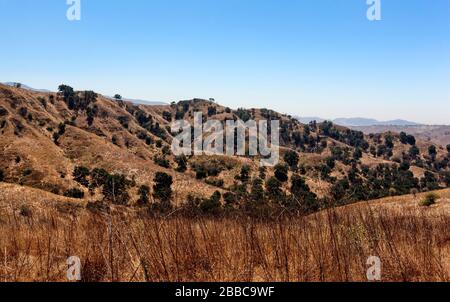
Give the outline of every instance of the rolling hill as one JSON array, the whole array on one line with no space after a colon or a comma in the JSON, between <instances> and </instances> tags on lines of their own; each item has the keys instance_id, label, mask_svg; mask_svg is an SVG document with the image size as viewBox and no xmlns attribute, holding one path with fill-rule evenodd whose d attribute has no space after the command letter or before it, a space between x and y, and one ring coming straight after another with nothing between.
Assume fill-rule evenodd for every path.
<instances>
[{"instance_id":1,"label":"rolling hill","mask_svg":"<svg viewBox=\"0 0 450 302\"><path fill-rule=\"evenodd\" d=\"M427 142L414 139L414 143L402 142L399 134L391 133L368 135L328 122L303 124L292 118L267 109L230 109L210 101L199 99L157 106L139 105L122 100L114 100L91 91L74 91L70 86L61 85L58 94L0 85L0 103L1 159L0 168L2 180L8 183L35 188L63 196L76 197L95 202L103 202L108 196L105 181L123 181L122 204L133 205L140 202L142 195L150 195L144 200L152 204L162 200L154 194L156 177L159 171L171 177L170 204L177 206L188 203L207 204L216 191L219 201L214 207L229 203L235 209L279 205L293 207L300 205L303 211L313 211L333 205L408 193L413 189L424 191L447 187L449 181L448 152L443 148L430 149L433 145ZM280 119L281 164L274 168L260 169L259 158L247 156L194 156L180 159L173 156L169 148L173 137L169 127L174 119L193 120L193 113L201 111L206 119L228 120ZM262 206L256 200L264 200Z\"/></svg>"}]
</instances>

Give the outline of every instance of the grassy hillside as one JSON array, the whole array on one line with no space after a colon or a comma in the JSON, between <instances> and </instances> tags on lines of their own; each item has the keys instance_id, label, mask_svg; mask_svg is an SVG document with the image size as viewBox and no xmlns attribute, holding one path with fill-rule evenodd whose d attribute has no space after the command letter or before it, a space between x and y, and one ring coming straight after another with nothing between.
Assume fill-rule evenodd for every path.
<instances>
[{"instance_id":1,"label":"grassy hillside","mask_svg":"<svg viewBox=\"0 0 450 302\"><path fill-rule=\"evenodd\" d=\"M410 136L404 137L394 133L368 135L326 122L305 125L290 117L267 109L230 109L210 101L196 99L163 106L136 105L117 99L106 98L91 91L75 91L70 86L60 85L58 93L37 92L0 85L0 158L0 176L2 181L40 189L57 195L81 198L86 202L115 202L131 206L141 203L160 207L157 203L164 203L164 208L189 204L208 212L216 212L222 208L260 212L271 211L275 208L309 212L333 206L394 195L402 195L415 191L427 191L447 187L450 182L448 151ZM174 158L169 147L173 138L169 127L172 121L178 119L192 120L195 112L203 111L204 119L228 120L275 119L280 120L281 163L276 168L260 169L258 157L201 156ZM158 196L154 189L158 172L166 175L167 196ZM120 201L114 200L108 193L108 187L119 187Z\"/></svg>"},{"instance_id":2,"label":"grassy hillside","mask_svg":"<svg viewBox=\"0 0 450 302\"><path fill-rule=\"evenodd\" d=\"M84 281L335 281L366 281L367 259L371 256L378 256L382 262L382 281L450 281L450 215L450 190L436 192L442 197L436 205L429 208L419 207L417 202L422 196L405 196L360 203L303 217L287 217L264 221L244 218L188 218L175 213L167 217L153 218L139 210L120 207L113 207L111 216L94 207L34 189L25 189L16 185L0 184L0 255L4 269L0 270L0 279L7 281L66 281L66 259L71 256L79 257L82 264L82 277ZM111 221L112 228L107 227Z\"/></svg>"}]
</instances>

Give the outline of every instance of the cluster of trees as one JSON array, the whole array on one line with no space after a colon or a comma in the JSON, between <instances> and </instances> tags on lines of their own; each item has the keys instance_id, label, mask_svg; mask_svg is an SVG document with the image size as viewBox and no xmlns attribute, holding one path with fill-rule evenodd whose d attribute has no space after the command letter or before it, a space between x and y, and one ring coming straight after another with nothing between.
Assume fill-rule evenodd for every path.
<instances>
[{"instance_id":1,"label":"cluster of trees","mask_svg":"<svg viewBox=\"0 0 450 302\"><path fill-rule=\"evenodd\" d=\"M58 88L58 92L65 102L70 110L79 111L86 111L87 118L86 121L90 127L93 123L95 118L98 114L99 110L98 106L94 104L97 100L98 95L93 91L87 91L75 92L73 88L67 85L60 85Z\"/></svg>"},{"instance_id":2,"label":"cluster of trees","mask_svg":"<svg viewBox=\"0 0 450 302\"><path fill-rule=\"evenodd\" d=\"M137 121L140 126L156 136L163 140L167 140L167 135L166 131L162 128L158 122L154 122L152 116L148 114L137 106L130 104L126 104L126 109L131 115L135 117ZM128 118L122 118L119 122L126 128L128 128L128 124L129 122Z\"/></svg>"},{"instance_id":3,"label":"cluster of trees","mask_svg":"<svg viewBox=\"0 0 450 302\"><path fill-rule=\"evenodd\" d=\"M416 145L416 140L414 136L412 135L408 135L404 132L401 132L400 135L400 142L405 145L408 144L412 146Z\"/></svg>"},{"instance_id":4,"label":"cluster of trees","mask_svg":"<svg viewBox=\"0 0 450 302\"><path fill-rule=\"evenodd\" d=\"M81 111L87 110L87 109L92 103L96 102L98 96L95 92L91 91L84 91L76 93L73 88L67 85L60 85L58 88L59 96L60 94L70 110Z\"/></svg>"},{"instance_id":5,"label":"cluster of trees","mask_svg":"<svg viewBox=\"0 0 450 302\"><path fill-rule=\"evenodd\" d=\"M242 166L239 174L235 176L236 181L229 191L221 195L220 192L216 192L209 198L205 199L192 197L188 198L188 208L198 210L203 213L214 214L234 210L252 215L270 214L275 210L285 209L299 211L306 213L318 210L320 205L316 195L311 191L304 178L297 174L293 174L289 179L289 166L285 164L280 164L275 167L273 175L266 180L266 173L265 169L260 169L258 176L252 176L250 167L246 165ZM288 186L288 190L283 189Z\"/></svg>"},{"instance_id":6,"label":"cluster of trees","mask_svg":"<svg viewBox=\"0 0 450 302\"><path fill-rule=\"evenodd\" d=\"M73 179L92 193L97 188L101 188L104 200L119 205L128 205L130 201L129 189L136 186L136 182L127 178L124 174L110 174L105 169L97 168L90 170L89 168L82 166L76 166L73 172ZM173 183L172 177L164 172L159 172L155 174L153 190L153 197L159 201L158 206L163 209L167 209L171 207L170 201L172 196L172 191L171 187ZM150 187L143 185L138 188L139 199L136 201L140 205L149 205ZM67 196L79 198L83 198L84 192L82 196L79 189L73 189L66 192Z\"/></svg>"},{"instance_id":7,"label":"cluster of trees","mask_svg":"<svg viewBox=\"0 0 450 302\"><path fill-rule=\"evenodd\" d=\"M392 195L397 195L408 194L414 189L427 191L440 188L433 173L426 173L424 178L420 180L414 177L413 173L409 169L408 165L399 165L379 164L376 168L372 169L366 166L362 166L361 169L353 165L347 176L335 182L332 187L331 191L333 199L336 204L345 204L362 200L368 200L380 198Z\"/></svg>"},{"instance_id":8,"label":"cluster of trees","mask_svg":"<svg viewBox=\"0 0 450 302\"><path fill-rule=\"evenodd\" d=\"M325 121L319 124L319 128L320 134L327 136L336 140L344 143L353 147L360 148L366 151L369 147L369 143L365 140L363 132L349 129L342 131L335 127L331 121Z\"/></svg>"},{"instance_id":9,"label":"cluster of trees","mask_svg":"<svg viewBox=\"0 0 450 302\"><path fill-rule=\"evenodd\" d=\"M56 145L59 145L59 141L60 137L64 135L66 131L66 122L62 123L61 122L58 126L58 131L53 133L53 140Z\"/></svg>"},{"instance_id":10,"label":"cluster of trees","mask_svg":"<svg viewBox=\"0 0 450 302\"><path fill-rule=\"evenodd\" d=\"M312 135L312 130L309 125L304 125L304 132L296 131L292 132L292 143L303 152L314 153L321 153L327 146L327 140L319 135Z\"/></svg>"},{"instance_id":11,"label":"cluster of trees","mask_svg":"<svg viewBox=\"0 0 450 302\"><path fill-rule=\"evenodd\" d=\"M219 176L221 172L227 169L230 170L235 166L230 162L229 162L224 159L213 158L207 161L195 161L191 163L191 168L195 171L197 179L204 179L208 177L215 177Z\"/></svg>"},{"instance_id":12,"label":"cluster of trees","mask_svg":"<svg viewBox=\"0 0 450 302\"><path fill-rule=\"evenodd\" d=\"M238 108L238 110L234 112L235 116L241 120L245 122L249 121L252 117L252 115L251 111L246 109L240 108Z\"/></svg>"}]
</instances>

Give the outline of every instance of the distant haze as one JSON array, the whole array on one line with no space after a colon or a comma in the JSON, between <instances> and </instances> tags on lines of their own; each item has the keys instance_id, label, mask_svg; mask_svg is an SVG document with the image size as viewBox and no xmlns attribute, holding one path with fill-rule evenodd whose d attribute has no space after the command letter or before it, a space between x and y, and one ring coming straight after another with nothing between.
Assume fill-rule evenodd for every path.
<instances>
[{"instance_id":1,"label":"distant haze","mask_svg":"<svg viewBox=\"0 0 450 302\"><path fill-rule=\"evenodd\" d=\"M306 124L312 121L321 122L328 120L338 125L349 127L352 126L358 127L359 126L416 126L421 124L414 122L401 119L390 120L386 121L379 121L375 119L365 118L357 117L359 118L348 118L326 119L318 117L294 117L299 121Z\"/></svg>"}]
</instances>

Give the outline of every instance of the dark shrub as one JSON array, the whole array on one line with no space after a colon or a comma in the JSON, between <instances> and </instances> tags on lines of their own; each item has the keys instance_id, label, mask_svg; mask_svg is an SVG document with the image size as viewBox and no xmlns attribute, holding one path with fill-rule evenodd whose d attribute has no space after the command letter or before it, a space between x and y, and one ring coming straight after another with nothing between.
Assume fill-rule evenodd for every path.
<instances>
[{"instance_id":1,"label":"dark shrub","mask_svg":"<svg viewBox=\"0 0 450 302\"><path fill-rule=\"evenodd\" d=\"M144 205L148 204L149 201L150 187L149 187L145 185L141 185L138 191L140 198L139 196L138 203L140 205Z\"/></svg>"},{"instance_id":2,"label":"dark shrub","mask_svg":"<svg viewBox=\"0 0 450 302\"><path fill-rule=\"evenodd\" d=\"M85 187L87 187L89 186L89 182L87 178L90 174L90 170L86 167L82 166L78 166L74 168L73 174L74 180L80 184Z\"/></svg>"},{"instance_id":3,"label":"dark shrub","mask_svg":"<svg viewBox=\"0 0 450 302\"><path fill-rule=\"evenodd\" d=\"M210 198L203 201L200 205L200 209L205 213L214 214L218 214L221 208L221 196L220 192L217 191L213 193L213 194Z\"/></svg>"},{"instance_id":4,"label":"dark shrub","mask_svg":"<svg viewBox=\"0 0 450 302\"><path fill-rule=\"evenodd\" d=\"M20 211L20 215L24 217L31 218L33 215L33 213L31 209L28 205L23 204L22 206L21 204Z\"/></svg>"},{"instance_id":5,"label":"dark shrub","mask_svg":"<svg viewBox=\"0 0 450 302\"><path fill-rule=\"evenodd\" d=\"M76 188L73 188L66 191L65 190L64 196L72 198L81 199L85 198L84 197L84 192Z\"/></svg>"},{"instance_id":6,"label":"dark shrub","mask_svg":"<svg viewBox=\"0 0 450 302\"><path fill-rule=\"evenodd\" d=\"M425 196L425 197L421 202L421 206L425 206L428 207L435 204L436 202L440 197L435 193L430 193Z\"/></svg>"},{"instance_id":7,"label":"dark shrub","mask_svg":"<svg viewBox=\"0 0 450 302\"><path fill-rule=\"evenodd\" d=\"M131 184L131 183L124 175L118 174L108 175L107 179L103 187L103 194L106 200L111 202L115 204L123 205L127 205L130 197L127 191Z\"/></svg>"},{"instance_id":8,"label":"dark shrub","mask_svg":"<svg viewBox=\"0 0 450 302\"><path fill-rule=\"evenodd\" d=\"M173 183L173 181L172 176L169 175L163 172L157 172L154 179L155 184L153 187L154 193L152 194L156 197L155 198L159 199L162 204L170 204L170 202L172 195L172 191L171 187Z\"/></svg>"},{"instance_id":9,"label":"dark shrub","mask_svg":"<svg viewBox=\"0 0 450 302\"><path fill-rule=\"evenodd\" d=\"M275 173L274 173L276 178L281 182L286 182L288 179L288 167L285 165L279 164L275 166Z\"/></svg>"}]
</instances>

